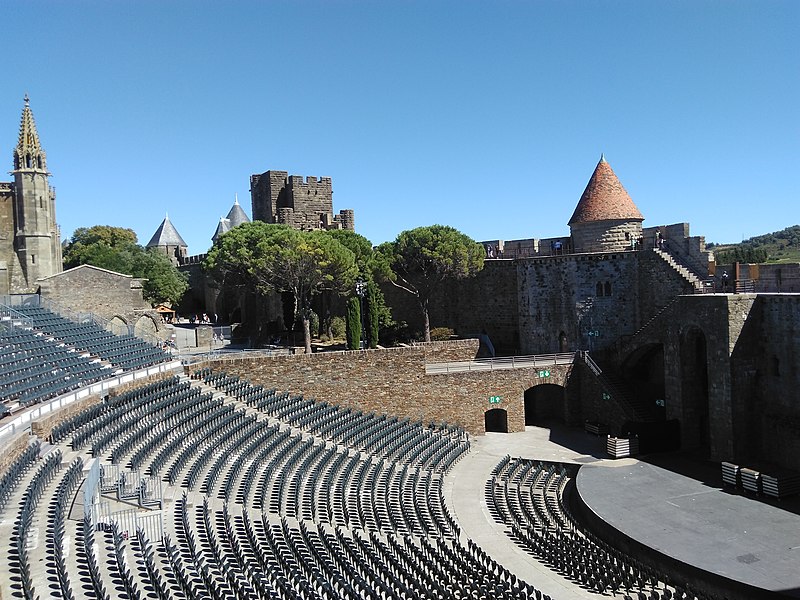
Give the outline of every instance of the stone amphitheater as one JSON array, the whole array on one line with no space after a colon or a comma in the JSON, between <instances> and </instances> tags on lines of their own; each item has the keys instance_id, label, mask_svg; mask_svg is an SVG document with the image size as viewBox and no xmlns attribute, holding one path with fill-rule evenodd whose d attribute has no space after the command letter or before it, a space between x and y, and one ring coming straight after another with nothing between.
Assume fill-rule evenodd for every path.
<instances>
[{"instance_id":1,"label":"stone amphitheater","mask_svg":"<svg viewBox=\"0 0 800 600\"><path fill-rule=\"evenodd\" d=\"M186 368L159 350L105 332L90 323L74 323L40 306L5 307L0 334L3 370L1 382L7 409L0 431L3 455L0 483L1 598L565 598L755 598L767 592L743 583L730 587L634 551L592 528L576 486L578 471L606 462L582 433L568 443L552 438L554 431L530 426L525 432L474 437L457 425L416 421L306 398L297 392L270 388L201 364Z\"/></svg>"}]
</instances>

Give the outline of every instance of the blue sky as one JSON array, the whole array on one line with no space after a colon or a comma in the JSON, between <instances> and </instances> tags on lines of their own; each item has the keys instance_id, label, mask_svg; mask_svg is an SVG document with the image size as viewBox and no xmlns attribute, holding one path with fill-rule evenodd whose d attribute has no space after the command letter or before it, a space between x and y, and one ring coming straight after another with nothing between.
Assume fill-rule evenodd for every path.
<instances>
[{"instance_id":1,"label":"blue sky","mask_svg":"<svg viewBox=\"0 0 800 600\"><path fill-rule=\"evenodd\" d=\"M730 242L800 223L800 1L592 1L514 2L376 1L278 2L6 1L3 6L4 83L0 101L0 134L9 171L25 92L29 95L56 189L58 220L65 238L77 227L104 224L131 227L146 244L167 211L193 253L206 252L219 217L227 213L236 194L250 215L249 175L272 169L333 178L334 209L354 208L357 230L376 243L393 239L402 230L435 223L452 225L478 240L547 237L569 233L566 225L602 151L645 217L645 226L688 221L707 241Z\"/></svg>"}]
</instances>

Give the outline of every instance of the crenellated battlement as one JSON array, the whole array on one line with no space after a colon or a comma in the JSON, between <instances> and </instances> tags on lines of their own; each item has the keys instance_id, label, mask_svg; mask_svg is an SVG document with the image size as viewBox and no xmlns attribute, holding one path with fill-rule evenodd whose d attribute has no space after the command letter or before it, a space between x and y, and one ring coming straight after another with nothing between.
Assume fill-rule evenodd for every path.
<instances>
[{"instance_id":1,"label":"crenellated battlement","mask_svg":"<svg viewBox=\"0 0 800 600\"><path fill-rule=\"evenodd\" d=\"M201 264L206 258L208 254L203 252L202 254L181 257L180 262L180 266L186 265Z\"/></svg>"},{"instance_id":2,"label":"crenellated battlement","mask_svg":"<svg viewBox=\"0 0 800 600\"><path fill-rule=\"evenodd\" d=\"M290 175L285 171L271 170L250 176L253 220L259 220L269 223L282 223L301 230L332 229L354 229L354 214L352 210L341 211L338 215L334 213L332 199L332 179L328 177Z\"/></svg>"}]
</instances>

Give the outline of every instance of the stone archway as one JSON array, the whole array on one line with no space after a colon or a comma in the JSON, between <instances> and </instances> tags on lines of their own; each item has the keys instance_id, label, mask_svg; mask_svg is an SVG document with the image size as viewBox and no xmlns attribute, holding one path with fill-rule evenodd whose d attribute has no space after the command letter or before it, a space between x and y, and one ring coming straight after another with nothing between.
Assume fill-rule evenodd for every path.
<instances>
[{"instance_id":1,"label":"stone archway","mask_svg":"<svg viewBox=\"0 0 800 600\"><path fill-rule=\"evenodd\" d=\"M540 384L527 389L524 393L524 403L525 425L536 425L549 420L555 420L564 423L566 415L566 391L563 386L555 384Z\"/></svg>"},{"instance_id":2,"label":"stone archway","mask_svg":"<svg viewBox=\"0 0 800 600\"><path fill-rule=\"evenodd\" d=\"M120 335L127 334L129 331L128 323L124 318L116 314L108 323L108 329L116 335Z\"/></svg>"},{"instance_id":3,"label":"stone archway","mask_svg":"<svg viewBox=\"0 0 800 600\"><path fill-rule=\"evenodd\" d=\"M152 316L148 315L142 315L136 322L134 326L134 335L141 338L148 338L156 335L158 330L158 325Z\"/></svg>"},{"instance_id":4,"label":"stone archway","mask_svg":"<svg viewBox=\"0 0 800 600\"><path fill-rule=\"evenodd\" d=\"M666 400L664 354L664 345L660 343L649 343L638 348L627 357L622 367L622 373L626 382L636 396L644 401L652 414L661 420L666 420Z\"/></svg>"},{"instance_id":5,"label":"stone archway","mask_svg":"<svg viewBox=\"0 0 800 600\"><path fill-rule=\"evenodd\" d=\"M705 451L710 450L710 419L708 373L707 341L704 333L698 326L691 326L681 333L680 340L681 405L683 410L681 425L683 441L683 446L687 448L698 448Z\"/></svg>"},{"instance_id":6,"label":"stone archway","mask_svg":"<svg viewBox=\"0 0 800 600\"><path fill-rule=\"evenodd\" d=\"M506 409L494 408L496 409L491 409L485 412L485 432L493 432L508 433L508 417Z\"/></svg>"}]
</instances>

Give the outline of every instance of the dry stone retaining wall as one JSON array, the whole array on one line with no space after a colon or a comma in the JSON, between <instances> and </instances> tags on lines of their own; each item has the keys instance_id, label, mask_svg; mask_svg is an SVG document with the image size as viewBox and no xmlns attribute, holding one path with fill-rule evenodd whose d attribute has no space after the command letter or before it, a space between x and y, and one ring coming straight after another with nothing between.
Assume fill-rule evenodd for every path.
<instances>
[{"instance_id":1,"label":"dry stone retaining wall","mask_svg":"<svg viewBox=\"0 0 800 600\"><path fill-rule=\"evenodd\" d=\"M435 358L432 362L441 362L447 355L453 360L466 360L465 356L477 349L477 339L392 349L304 355L217 360L190 366L191 371L208 366L268 387L274 387L338 405L418 420L459 424L473 435L484 434L484 413L494 407L507 410L509 431L524 431L524 391L541 383L567 385L572 365L548 367L549 377L540 378L538 369L524 369L464 372L427 375L425 371L426 356ZM489 397L498 396L502 399L498 404L489 403Z\"/></svg>"}]
</instances>

